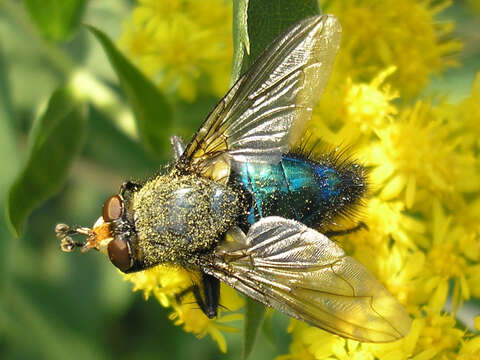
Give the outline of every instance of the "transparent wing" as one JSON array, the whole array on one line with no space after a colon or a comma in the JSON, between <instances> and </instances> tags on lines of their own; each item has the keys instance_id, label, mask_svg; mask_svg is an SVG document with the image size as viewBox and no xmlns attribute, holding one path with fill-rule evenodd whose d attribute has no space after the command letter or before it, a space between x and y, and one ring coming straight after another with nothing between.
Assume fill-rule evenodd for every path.
<instances>
[{"instance_id":1,"label":"transparent wing","mask_svg":"<svg viewBox=\"0 0 480 360\"><path fill-rule=\"evenodd\" d=\"M222 100L218 103L197 132L177 164L181 168L195 169L214 178L221 174L221 169L212 169L220 160L221 166L230 166L231 161L274 162L279 161L281 154L287 152L290 146L298 140L308 120L326 85L334 59L339 47L341 32L340 24L334 16L327 15L308 18L298 23L268 46L246 73L237 81Z\"/></svg>"},{"instance_id":2,"label":"transparent wing","mask_svg":"<svg viewBox=\"0 0 480 360\"><path fill-rule=\"evenodd\" d=\"M244 294L264 304L270 306L291 316L338 335L364 342L387 342L399 339L408 333L411 321L407 313L400 303L390 295L387 291L366 268L354 259L348 256L333 242L323 235L298 222L278 217L266 217L253 225L247 235L246 243L233 245L229 242L217 248L213 262L205 271L213 275Z\"/></svg>"}]
</instances>

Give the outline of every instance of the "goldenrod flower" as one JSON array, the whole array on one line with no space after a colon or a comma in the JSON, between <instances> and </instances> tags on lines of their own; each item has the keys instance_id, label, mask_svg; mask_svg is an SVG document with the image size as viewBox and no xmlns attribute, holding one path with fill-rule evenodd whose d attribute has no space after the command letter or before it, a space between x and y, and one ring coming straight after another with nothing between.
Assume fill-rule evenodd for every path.
<instances>
[{"instance_id":1,"label":"goldenrod flower","mask_svg":"<svg viewBox=\"0 0 480 360\"><path fill-rule=\"evenodd\" d=\"M395 72L396 68L392 66L383 71L368 84L353 84L350 78L347 84L348 90L344 99L347 117L352 120L352 123L358 126L361 133L369 134L375 129L381 128L388 122L392 122L392 115L396 114L397 110L390 102L399 96L397 91L391 91L389 84L384 85L380 90L380 86L384 83L386 78Z\"/></svg>"},{"instance_id":2,"label":"goldenrod flower","mask_svg":"<svg viewBox=\"0 0 480 360\"><path fill-rule=\"evenodd\" d=\"M387 200L403 196L408 209L420 201L416 196L419 189L428 191L427 200L437 196L446 197L452 196L464 187L470 189L478 187L479 176L472 173L473 163L470 154L459 153L455 150L460 139L454 138L445 122L445 117L437 112L433 111L431 103L418 101L413 107L403 110L397 120L385 128L376 131L379 141L373 142L369 147L365 148L364 156L372 160L369 164L378 166L372 171L372 177L382 184L381 198Z\"/></svg>"},{"instance_id":3,"label":"goldenrod flower","mask_svg":"<svg viewBox=\"0 0 480 360\"><path fill-rule=\"evenodd\" d=\"M220 310L220 315L215 319L208 319L197 306L194 299L193 294L189 294L182 299L182 304L176 304L173 306L175 311L168 317L173 320L175 325L183 325L184 331L194 333L199 339L207 334L216 342L220 350L225 353L227 350L227 344L224 336L221 332L237 332L238 328L225 324L243 319L243 315L238 313L223 314L224 311ZM223 284L221 286L221 301L228 305L228 311L235 311L244 306L244 300L231 288Z\"/></svg>"},{"instance_id":4,"label":"goldenrod flower","mask_svg":"<svg viewBox=\"0 0 480 360\"><path fill-rule=\"evenodd\" d=\"M461 133L462 138L458 145L463 151L476 150L480 149L480 137L477 135L480 134L480 106L480 73L478 73L473 84L470 96L462 101L458 104L443 104L436 110L448 118L448 126L450 127L453 134Z\"/></svg>"},{"instance_id":5,"label":"goldenrod flower","mask_svg":"<svg viewBox=\"0 0 480 360\"><path fill-rule=\"evenodd\" d=\"M412 249L416 248L415 239L422 238L426 225L405 213L405 204L400 201L384 201L376 197L369 200L364 211L364 217L368 220L369 230L360 231L347 238L349 243L357 246L369 246L376 247L383 243L387 242L390 237L398 243Z\"/></svg>"},{"instance_id":6,"label":"goldenrod flower","mask_svg":"<svg viewBox=\"0 0 480 360\"><path fill-rule=\"evenodd\" d=\"M386 359L399 360L416 359L414 360L433 359L477 359L473 356L478 356L480 349L480 336L465 338L465 331L456 328L456 322L453 316L433 309L424 308L421 316L414 319L410 332L405 338L391 343L381 344L360 343L352 340L347 340L293 320L288 330L292 332L293 340L290 346L290 354L278 357L277 360L295 360L326 359L337 360L360 359L382 360Z\"/></svg>"},{"instance_id":7,"label":"goldenrod flower","mask_svg":"<svg viewBox=\"0 0 480 360\"><path fill-rule=\"evenodd\" d=\"M479 356L480 352L480 336L477 336L470 338L463 342L462 343L458 352L458 354L456 357L457 360L477 360Z\"/></svg>"},{"instance_id":8,"label":"goldenrod flower","mask_svg":"<svg viewBox=\"0 0 480 360\"><path fill-rule=\"evenodd\" d=\"M433 205L433 217L429 225L431 234L426 245L426 261L424 269L417 280L418 284L429 284L418 288L418 294L423 293L420 295L420 303L427 301L434 290L438 293L440 288L445 299L450 287L450 280L454 279L453 296L453 301L454 309L465 300L470 299L472 291L470 285L471 283L475 290L479 287L469 279L469 274L478 268L478 261L480 241L478 237L465 231L460 225L456 224L452 216L447 216L438 201L435 201Z\"/></svg>"},{"instance_id":9,"label":"goldenrod flower","mask_svg":"<svg viewBox=\"0 0 480 360\"><path fill-rule=\"evenodd\" d=\"M442 314L436 311L432 311L426 310L427 314L423 320L422 328L417 345L417 351L424 356L428 355L431 358L439 354L440 352L455 351L462 339L464 334L462 330L455 328L455 324L456 322L453 316L448 314Z\"/></svg>"},{"instance_id":10,"label":"goldenrod flower","mask_svg":"<svg viewBox=\"0 0 480 360\"><path fill-rule=\"evenodd\" d=\"M314 136L333 144L342 142L344 138L355 139L355 153L363 162L371 167L371 195L361 212L361 216L368 220L369 228L344 237L338 240L348 253L366 265L397 299L403 303L414 319L411 332L404 339L388 344L362 344L340 338L298 322L292 322L293 341L288 355L278 358L283 359L476 359L480 353L480 338L457 326L454 311L450 313L444 311L449 292L452 289L454 310L465 300L480 294L480 230L478 226L480 215L477 138L472 133L480 120L478 114L478 79L473 87L471 96L457 105L451 105L442 100L438 105L429 100L419 101L412 106L391 104L392 94L384 71L368 83L357 83L348 79L336 94L342 96L331 109L319 108L309 128ZM362 96L361 92L373 94L373 100L369 101ZM336 120L319 123L324 118Z\"/></svg>"},{"instance_id":11,"label":"goldenrod flower","mask_svg":"<svg viewBox=\"0 0 480 360\"><path fill-rule=\"evenodd\" d=\"M414 319L410 333L405 338L395 342L386 344L373 344L361 343L339 337L297 321L292 321L289 330L292 334L293 340L290 346L290 354L278 357L277 360L321 360L325 359L334 360L364 359L371 360L381 359L402 360L408 359L414 352L421 328L421 323Z\"/></svg>"},{"instance_id":12,"label":"goldenrod flower","mask_svg":"<svg viewBox=\"0 0 480 360\"><path fill-rule=\"evenodd\" d=\"M232 38L232 6L229 1L221 0L184 1L176 0L167 1L159 0L139 0L139 5L134 9L132 18L126 24L124 33L120 41L127 54L142 71L167 92L177 92L180 97L187 100L194 100L199 91L211 93L221 97L228 87L233 47Z\"/></svg>"},{"instance_id":13,"label":"goldenrod flower","mask_svg":"<svg viewBox=\"0 0 480 360\"><path fill-rule=\"evenodd\" d=\"M194 333L197 337L201 338L207 334L217 343L222 352L226 352L227 346L225 339L222 332L230 332L239 330L235 327L224 324L244 318L242 315L234 312L243 306L244 300L231 288L223 284L221 286L221 304L225 303L225 308L233 313L224 314L223 308L219 307L219 315L217 319L209 319L197 306L192 293L188 292L182 295L181 304L178 303L176 298L192 285L192 281L198 281L197 274L188 271L181 267L160 265L150 269L130 274L124 275L124 279L134 283L133 291L142 290L147 300L152 293L164 307L172 307L175 311L169 316L175 325L182 325L185 331Z\"/></svg>"},{"instance_id":14,"label":"goldenrod flower","mask_svg":"<svg viewBox=\"0 0 480 360\"><path fill-rule=\"evenodd\" d=\"M472 266L467 269L466 268L466 273L465 275L467 280L468 286L473 297L478 298L480 298L480 263L479 265L477 261L477 264ZM478 239L476 245L478 248Z\"/></svg>"},{"instance_id":15,"label":"goldenrod flower","mask_svg":"<svg viewBox=\"0 0 480 360\"><path fill-rule=\"evenodd\" d=\"M335 67L334 80L346 74L355 81L368 81L385 68L392 65L396 66L397 70L392 76L392 86L402 92L402 96L411 96L417 94L427 83L430 75L438 73L447 67L457 65L449 56L461 49L460 41L448 39L453 27L452 23L435 21L436 15L449 5L451 1L446 1L386 0L382 1L372 0L353 1L347 0L327 1L324 12L335 14L339 19L343 29L342 46Z\"/></svg>"},{"instance_id":16,"label":"goldenrod flower","mask_svg":"<svg viewBox=\"0 0 480 360\"><path fill-rule=\"evenodd\" d=\"M398 97L398 92L391 89L390 84L385 84L385 80L395 72L396 68L392 66L381 72L368 83L354 83L350 77L339 84L337 89L326 93L321 103L316 109L308 127L315 133L322 133L322 140L332 144L338 144L337 139L341 138L342 142L350 144L361 140L361 136L371 134L374 130L383 128L392 121L392 116L397 114L397 109L391 102ZM330 129L342 128L334 134Z\"/></svg>"}]
</instances>

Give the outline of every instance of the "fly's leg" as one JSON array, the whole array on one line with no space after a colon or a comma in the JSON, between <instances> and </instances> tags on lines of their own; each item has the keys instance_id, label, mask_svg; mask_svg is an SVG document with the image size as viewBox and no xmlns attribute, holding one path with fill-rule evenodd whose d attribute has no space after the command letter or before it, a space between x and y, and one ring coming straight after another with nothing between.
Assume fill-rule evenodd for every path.
<instances>
[{"instance_id":1,"label":"fly's leg","mask_svg":"<svg viewBox=\"0 0 480 360\"><path fill-rule=\"evenodd\" d=\"M194 284L181 292L175 296L177 302L181 302L182 298L189 293L192 292L198 305L208 318L214 318L217 316L219 303L220 291L220 283L218 279L208 274L202 273L202 284L201 286Z\"/></svg>"},{"instance_id":2,"label":"fly's leg","mask_svg":"<svg viewBox=\"0 0 480 360\"><path fill-rule=\"evenodd\" d=\"M175 299L178 304L182 303L184 297L190 293L193 293L194 291L194 287L198 287L198 285L194 284L192 284L192 285L185 289L180 292L181 293L175 294Z\"/></svg>"},{"instance_id":3,"label":"fly's leg","mask_svg":"<svg viewBox=\"0 0 480 360\"><path fill-rule=\"evenodd\" d=\"M337 230L327 231L323 234L329 238L339 236L345 235L364 229L368 230L368 226L363 222L359 222L356 226L351 228L342 230Z\"/></svg>"},{"instance_id":4,"label":"fly's leg","mask_svg":"<svg viewBox=\"0 0 480 360\"><path fill-rule=\"evenodd\" d=\"M218 279L211 275L206 274L202 272L202 280L205 299L204 304L204 309L200 306L201 296L197 296L194 291L194 294L197 302L207 316L207 317L212 318L216 317L218 309L220 294L220 283Z\"/></svg>"},{"instance_id":5,"label":"fly's leg","mask_svg":"<svg viewBox=\"0 0 480 360\"><path fill-rule=\"evenodd\" d=\"M178 161L184 152L186 146L185 145L182 139L178 136L171 136L170 138L170 142L172 146L174 154L174 158L177 162Z\"/></svg>"}]
</instances>

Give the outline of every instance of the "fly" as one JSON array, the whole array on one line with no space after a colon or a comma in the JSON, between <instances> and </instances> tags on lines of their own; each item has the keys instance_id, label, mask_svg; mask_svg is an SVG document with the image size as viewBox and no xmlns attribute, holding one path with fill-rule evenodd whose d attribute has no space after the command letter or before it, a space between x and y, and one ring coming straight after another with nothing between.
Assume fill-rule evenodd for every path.
<instances>
[{"instance_id":1,"label":"fly","mask_svg":"<svg viewBox=\"0 0 480 360\"><path fill-rule=\"evenodd\" d=\"M220 280L244 294L293 317L338 335L364 342L389 342L403 337L408 333L411 321L406 311L365 267L344 252L329 237L355 231L358 227L341 231L328 231L328 226L359 203L366 191L366 171L361 165L349 160L340 161L336 155L309 156L292 148L300 138L316 104L325 88L340 43L341 27L335 16L323 15L302 20L272 42L213 109L188 145L184 145L179 137L171 137L176 161L168 172L144 183L126 182L119 191L105 202L101 216L91 228L57 225L56 231L64 251L95 249L105 254L117 268L126 273L147 269L160 264L175 264L201 274L201 282L191 288L199 306L209 318L216 317L220 293ZM74 234L86 235L86 242L78 242L71 239Z\"/></svg>"}]
</instances>

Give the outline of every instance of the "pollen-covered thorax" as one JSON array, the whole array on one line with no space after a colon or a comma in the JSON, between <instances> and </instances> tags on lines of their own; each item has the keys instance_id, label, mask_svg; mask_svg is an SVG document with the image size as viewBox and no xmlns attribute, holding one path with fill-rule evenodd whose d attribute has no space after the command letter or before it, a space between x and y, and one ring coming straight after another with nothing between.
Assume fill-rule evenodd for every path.
<instances>
[{"instance_id":1,"label":"pollen-covered thorax","mask_svg":"<svg viewBox=\"0 0 480 360\"><path fill-rule=\"evenodd\" d=\"M227 230L234 224L241 211L241 204L238 194L230 188L209 180L193 175L182 176L173 173L168 175L159 176L145 184L133 197L131 207L134 215L135 227L138 237L137 244L132 244L137 259L142 258L146 267L162 263L190 264L194 265L199 256L213 249Z\"/></svg>"}]
</instances>

